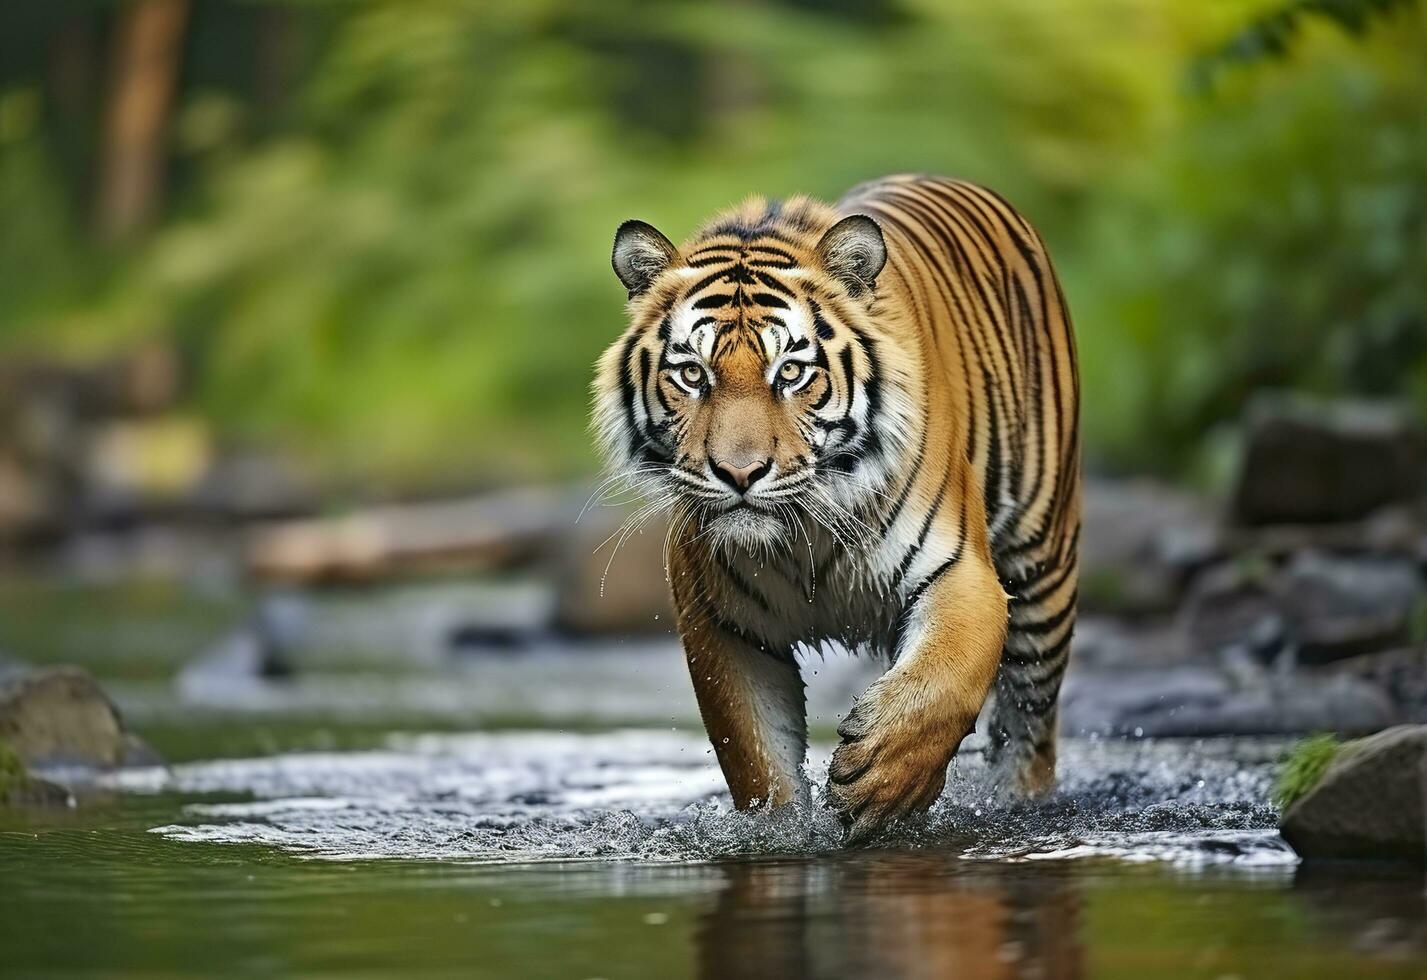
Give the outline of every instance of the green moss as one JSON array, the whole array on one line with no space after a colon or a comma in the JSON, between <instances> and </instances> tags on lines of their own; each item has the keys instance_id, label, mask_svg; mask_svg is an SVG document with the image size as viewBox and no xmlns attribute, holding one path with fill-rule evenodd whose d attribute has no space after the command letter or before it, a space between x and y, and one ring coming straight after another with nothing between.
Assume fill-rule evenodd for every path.
<instances>
[{"instance_id":1,"label":"green moss","mask_svg":"<svg viewBox=\"0 0 1427 980\"><path fill-rule=\"evenodd\" d=\"M1311 790L1321 779L1331 762L1337 757L1344 745L1335 736L1327 734L1317 734L1304 739L1287 756L1279 773L1274 790L1274 799L1281 808L1286 808Z\"/></svg>"},{"instance_id":2,"label":"green moss","mask_svg":"<svg viewBox=\"0 0 1427 980\"><path fill-rule=\"evenodd\" d=\"M21 758L4 742L0 740L0 802L3 802L12 791L24 785L28 779L27 773Z\"/></svg>"}]
</instances>

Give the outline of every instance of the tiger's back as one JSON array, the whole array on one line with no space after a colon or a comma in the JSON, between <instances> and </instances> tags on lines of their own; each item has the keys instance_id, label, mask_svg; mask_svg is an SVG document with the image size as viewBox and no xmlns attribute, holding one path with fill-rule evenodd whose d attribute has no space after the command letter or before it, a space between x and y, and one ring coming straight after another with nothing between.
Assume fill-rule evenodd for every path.
<instances>
[{"instance_id":1,"label":"tiger's back","mask_svg":"<svg viewBox=\"0 0 1427 980\"><path fill-rule=\"evenodd\" d=\"M841 211L867 211L879 220L890 241L889 270L897 274L916 339L927 353L924 370L939 373L955 424L950 433L953 455L965 457L979 479L991 554L1010 599L1008 636L997 686L998 714L993 723L1002 739L1033 745L1053 736L1054 706L1074 627L1080 522L1079 383L1073 334L1064 298L1044 245L1035 229L997 193L971 183L935 177L894 176L854 188L839 204Z\"/></svg>"}]
</instances>

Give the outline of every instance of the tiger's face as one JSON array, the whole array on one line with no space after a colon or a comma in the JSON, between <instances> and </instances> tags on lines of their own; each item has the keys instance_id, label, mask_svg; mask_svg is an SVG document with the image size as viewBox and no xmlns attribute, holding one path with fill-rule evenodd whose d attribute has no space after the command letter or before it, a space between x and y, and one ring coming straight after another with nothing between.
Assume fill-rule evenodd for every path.
<instances>
[{"instance_id":1,"label":"tiger's face","mask_svg":"<svg viewBox=\"0 0 1427 980\"><path fill-rule=\"evenodd\" d=\"M856 215L834 222L830 211L808 204L799 210L762 205L762 221L738 214L704 231L681 250L647 223L628 221L617 232L612 265L630 295L631 327L602 357L596 382L596 425L616 476L637 483L652 503L694 516L716 541L752 546L772 540L807 516L826 526L854 508L885 448L878 411L885 394L872 327L875 283L887 256L882 233L872 218Z\"/></svg>"}]
</instances>

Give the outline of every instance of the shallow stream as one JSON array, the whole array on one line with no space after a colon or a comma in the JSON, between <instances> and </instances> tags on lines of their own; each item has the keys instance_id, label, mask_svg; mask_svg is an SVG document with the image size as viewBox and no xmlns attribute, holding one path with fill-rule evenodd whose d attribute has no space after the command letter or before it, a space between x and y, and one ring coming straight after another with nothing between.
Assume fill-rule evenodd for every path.
<instances>
[{"instance_id":1,"label":"shallow stream","mask_svg":"<svg viewBox=\"0 0 1427 980\"><path fill-rule=\"evenodd\" d=\"M1427 907L1421 875L1387 869L1301 866L1277 834L1271 787L1281 741L1065 739L1058 793L1042 806L1009 806L983 785L976 753L963 753L946 795L927 820L859 850L845 850L826 810L754 815L731 812L673 640L441 652L448 626L430 592L363 594L317 616L321 643L303 652L291 677L267 680L250 673L232 611L164 593L75 594L0 588L0 648L34 663L84 663L100 677L132 723L174 766L124 772L84 791L74 809L0 812L0 976L367 975L513 977L1290 977L1427 977ZM814 784L825 771L834 725L874 673L867 662L835 656L808 663Z\"/></svg>"},{"instance_id":2,"label":"shallow stream","mask_svg":"<svg viewBox=\"0 0 1427 980\"><path fill-rule=\"evenodd\" d=\"M929 819L861 851L841 848L835 823L820 809L769 816L731 813L700 731L643 728L593 732L515 731L475 734L388 734L374 750L287 753L130 771L109 780L72 813L13 814L0 821L0 970L11 975L260 973L570 977L1101 976L1422 976L1427 968L1427 925L1421 877L1384 870L1304 869L1278 837L1268 796L1277 742L1067 742L1061 790L1043 806L1006 805L984 790L971 757ZM813 773L826 764L827 744L814 752Z\"/></svg>"}]
</instances>

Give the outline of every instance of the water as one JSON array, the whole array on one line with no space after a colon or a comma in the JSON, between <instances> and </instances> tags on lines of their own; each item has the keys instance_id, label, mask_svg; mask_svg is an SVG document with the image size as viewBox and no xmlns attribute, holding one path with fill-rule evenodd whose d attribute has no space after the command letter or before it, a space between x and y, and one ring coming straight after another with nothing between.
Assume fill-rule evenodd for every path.
<instances>
[{"instance_id":1,"label":"water","mask_svg":"<svg viewBox=\"0 0 1427 980\"><path fill-rule=\"evenodd\" d=\"M652 861L707 860L729 856L779 854L823 855L842 851L840 827L822 806L776 814L741 814L729 809L712 755L699 732L631 729L604 733L519 732L390 736L381 751L289 754L263 758L206 762L118 774L104 785L132 793L175 793L187 797L243 797L241 802L194 802L183 807L180 819L151 831L176 841L218 844L260 844L323 860L392 858L500 862L582 858ZM959 763L962 776L926 821L893 832L886 843L907 847L939 847L978 858L1023 861L1090 855L1162 860L1188 867L1213 863L1289 868L1296 860L1274 831L1276 813L1266 801L1276 747L1262 743L1209 742L1192 745L1101 741L1068 743L1064 784L1052 802L1034 806L1009 804L983 782L974 756ZM825 772L828 745L816 747L810 769L817 784Z\"/></svg>"},{"instance_id":2,"label":"water","mask_svg":"<svg viewBox=\"0 0 1427 980\"><path fill-rule=\"evenodd\" d=\"M1263 742L1069 742L1061 790L1043 806L1007 805L983 787L974 755L928 819L856 852L841 848L835 823L822 811L752 815L731 812L701 732L685 727L574 733L391 734L370 751L284 753L124 773L97 787L77 810L0 817L0 971L16 976L222 973L387 974L562 977L1111 976L1427 976L1427 910L1420 876L1387 870L1303 869L1278 837L1267 793L1279 745ZM819 745L811 762L816 778L831 746Z\"/></svg>"},{"instance_id":3,"label":"water","mask_svg":"<svg viewBox=\"0 0 1427 980\"><path fill-rule=\"evenodd\" d=\"M182 597L64 595L0 590L0 647L33 662L81 662L101 676L132 724L176 765L124 773L86 791L75 810L0 812L0 975L23 977L258 975L549 977L1289 977L1427 977L1427 911L1421 875L1384 868L1305 868L1278 838L1269 786L1281 743L1254 741L1066 741L1060 790L1043 806L1010 806L988 790L972 753L929 818L858 851L845 850L826 811L750 815L731 812L673 640L442 652L452 623L431 611L428 595L361 594L312 614L324 631L297 659L295 677L268 681L247 671L223 610L190 610ZM815 783L825 768L835 724L876 671L868 662L834 656L808 662Z\"/></svg>"}]
</instances>

